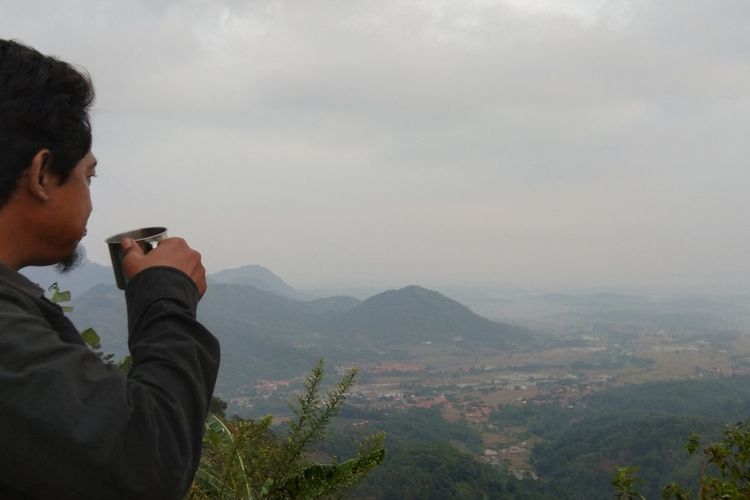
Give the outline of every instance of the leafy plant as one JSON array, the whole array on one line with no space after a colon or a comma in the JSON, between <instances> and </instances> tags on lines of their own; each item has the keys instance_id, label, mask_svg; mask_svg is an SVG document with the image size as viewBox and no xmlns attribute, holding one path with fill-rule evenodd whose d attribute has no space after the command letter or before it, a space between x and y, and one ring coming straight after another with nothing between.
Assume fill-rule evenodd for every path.
<instances>
[{"instance_id":1,"label":"leafy plant","mask_svg":"<svg viewBox=\"0 0 750 500\"><path fill-rule=\"evenodd\" d=\"M320 392L324 376L323 363L321 358L306 379L304 392L292 408L295 418L288 422L288 432L285 438L278 438L271 429L272 417L267 416L257 420L237 420L229 422L222 417L226 404L212 397L210 413L205 424L201 462L188 497L195 499L317 498L336 495L355 484L384 460L384 435L380 433L366 437L359 445L355 457L342 463L312 464L305 456L312 445L324 438L326 426L340 410L356 376L356 368L346 372L333 390L327 393L325 399L321 399ZM104 354L101 350L101 339L93 328L88 328L81 332L82 340L105 362L116 365L124 371L128 370L132 361L130 355L116 363L113 354ZM56 282L47 289L51 292L50 301L59 304L71 301L70 291L61 291ZM61 306L65 312L71 312L73 307Z\"/></svg>"},{"instance_id":2,"label":"leafy plant","mask_svg":"<svg viewBox=\"0 0 750 500\"><path fill-rule=\"evenodd\" d=\"M639 481L635 476L637 469L636 467L618 467L616 471L615 475L611 482L615 490L615 495L618 500L645 500L645 497L640 493L636 487Z\"/></svg>"},{"instance_id":3,"label":"leafy plant","mask_svg":"<svg viewBox=\"0 0 750 500\"><path fill-rule=\"evenodd\" d=\"M351 370L344 374L334 389L321 398L320 394L323 377L323 361L320 360L306 379L305 390L292 409L294 416L287 424L287 434L281 438L271 430L272 416L267 416L257 420L236 420L228 422L214 415L209 417L206 427L202 461L189 497L194 499L315 498L338 495L355 484L384 460L383 434L374 434L364 439L353 458L340 463L334 459L330 464L312 464L307 455L312 446L324 437L327 425L338 412L345 400L346 392L353 386L356 370Z\"/></svg>"},{"instance_id":4,"label":"leafy plant","mask_svg":"<svg viewBox=\"0 0 750 500\"><path fill-rule=\"evenodd\" d=\"M697 492L697 498L704 500L724 499L731 500L750 499L750 421L729 425L724 432L724 437L720 441L707 444L703 449L698 435L693 434L689 437L685 447L690 455L695 456L702 448L701 470ZM618 499L644 498L635 489L635 470L631 467L623 467L618 469L612 481ZM691 489L674 482L663 487L662 494L663 499L687 500L694 498Z\"/></svg>"},{"instance_id":5,"label":"leafy plant","mask_svg":"<svg viewBox=\"0 0 750 500\"><path fill-rule=\"evenodd\" d=\"M61 290L57 282L53 282L48 288L48 290L51 294L49 300L54 303L60 305L61 309L65 312L73 312L73 307L61 304L71 300L71 292Z\"/></svg>"},{"instance_id":6,"label":"leafy plant","mask_svg":"<svg viewBox=\"0 0 750 500\"><path fill-rule=\"evenodd\" d=\"M698 492L698 497L702 499L745 499L750 498L750 421L737 423L725 429L723 439L714 443L710 443L702 449L704 456L701 462L701 474ZM690 490L673 483L665 487L663 495L665 499L673 498L681 500L690 498ZM686 448L690 455L695 455L701 447L699 435L690 435Z\"/></svg>"},{"instance_id":7,"label":"leafy plant","mask_svg":"<svg viewBox=\"0 0 750 500\"><path fill-rule=\"evenodd\" d=\"M128 356L118 362L114 361L114 354L110 353L104 353L101 349L101 339L94 328L89 327L80 332L81 337L85 344L101 358L106 363L118 366L121 370L126 371L129 369L132 359ZM63 305L71 300L71 292L61 290L57 282L53 282L47 289L51 294L49 300L54 303L60 306L63 312L72 312L74 308L68 305Z\"/></svg>"}]
</instances>

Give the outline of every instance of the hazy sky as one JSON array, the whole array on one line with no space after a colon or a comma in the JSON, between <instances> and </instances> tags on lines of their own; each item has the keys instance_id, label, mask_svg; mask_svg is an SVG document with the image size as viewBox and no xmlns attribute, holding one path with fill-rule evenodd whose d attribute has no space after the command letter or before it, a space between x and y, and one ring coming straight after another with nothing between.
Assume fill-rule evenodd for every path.
<instances>
[{"instance_id":1,"label":"hazy sky","mask_svg":"<svg viewBox=\"0 0 750 500\"><path fill-rule=\"evenodd\" d=\"M466 283L539 287L681 287L750 288L750 238L747 201L750 184L750 3L745 0L512 0L398 1L320 0L278 1L31 1L0 0L0 37L17 39L88 69L97 89L94 151L100 163L86 245L90 259L106 263L105 236L141 225L164 225L202 251L209 272L250 263L265 265L297 287Z\"/></svg>"}]
</instances>

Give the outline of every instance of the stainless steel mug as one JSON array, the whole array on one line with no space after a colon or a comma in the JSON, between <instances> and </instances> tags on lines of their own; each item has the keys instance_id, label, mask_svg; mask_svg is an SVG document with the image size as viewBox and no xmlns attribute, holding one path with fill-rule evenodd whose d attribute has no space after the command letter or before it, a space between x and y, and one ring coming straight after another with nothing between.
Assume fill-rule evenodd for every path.
<instances>
[{"instance_id":1,"label":"stainless steel mug","mask_svg":"<svg viewBox=\"0 0 750 500\"><path fill-rule=\"evenodd\" d=\"M106 239L111 259L117 287L122 290L125 290L128 280L124 272L122 265L124 254L120 243L122 239L127 237L132 239L147 253L158 245L159 242L167 237L167 229L164 227L146 227L117 234Z\"/></svg>"}]
</instances>

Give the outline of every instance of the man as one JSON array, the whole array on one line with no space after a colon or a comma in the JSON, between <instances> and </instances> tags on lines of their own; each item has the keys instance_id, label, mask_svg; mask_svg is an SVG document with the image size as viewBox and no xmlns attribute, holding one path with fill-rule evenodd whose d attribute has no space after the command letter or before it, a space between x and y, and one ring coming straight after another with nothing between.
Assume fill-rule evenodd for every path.
<instances>
[{"instance_id":1,"label":"man","mask_svg":"<svg viewBox=\"0 0 750 500\"><path fill-rule=\"evenodd\" d=\"M43 291L16 272L23 267L72 261L92 209L89 188L96 171L96 160L92 154L88 110L94 98L89 78L67 64L12 41L0 40L0 448L0 498L80 499L147 498L182 498L186 494L199 463L203 427L218 368L219 347L215 338L194 318L198 301L207 287L200 255L179 238L168 238L147 255L131 240L124 240L124 269L130 280L125 292L132 366L127 375L104 363L85 346L74 327L57 306L43 298Z\"/></svg>"}]
</instances>

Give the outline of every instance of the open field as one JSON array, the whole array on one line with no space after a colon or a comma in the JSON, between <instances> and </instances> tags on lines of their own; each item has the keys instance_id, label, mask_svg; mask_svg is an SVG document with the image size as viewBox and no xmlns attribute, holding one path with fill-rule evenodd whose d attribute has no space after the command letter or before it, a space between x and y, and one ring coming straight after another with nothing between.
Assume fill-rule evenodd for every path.
<instances>
[{"instance_id":1,"label":"open field","mask_svg":"<svg viewBox=\"0 0 750 500\"><path fill-rule=\"evenodd\" d=\"M663 337L646 334L628 339L628 343L598 341L590 347L563 348L559 347L531 352L501 352L465 353L460 357L446 357L446 353L430 353L428 349L420 349L419 361L424 367L423 371L374 375L356 387L356 391L379 408L398 408L439 406L445 419L449 421L465 420L481 433L485 449L481 458L499 466L503 464L517 471L533 471L529 461L534 440L523 426L514 426L497 429L488 422L490 414L503 405L521 406L534 401L553 402L562 406L575 407L587 395L606 388L645 382L750 373L750 339L740 335L729 345L724 341L718 346L704 340L698 342L677 336Z\"/></svg>"}]
</instances>

